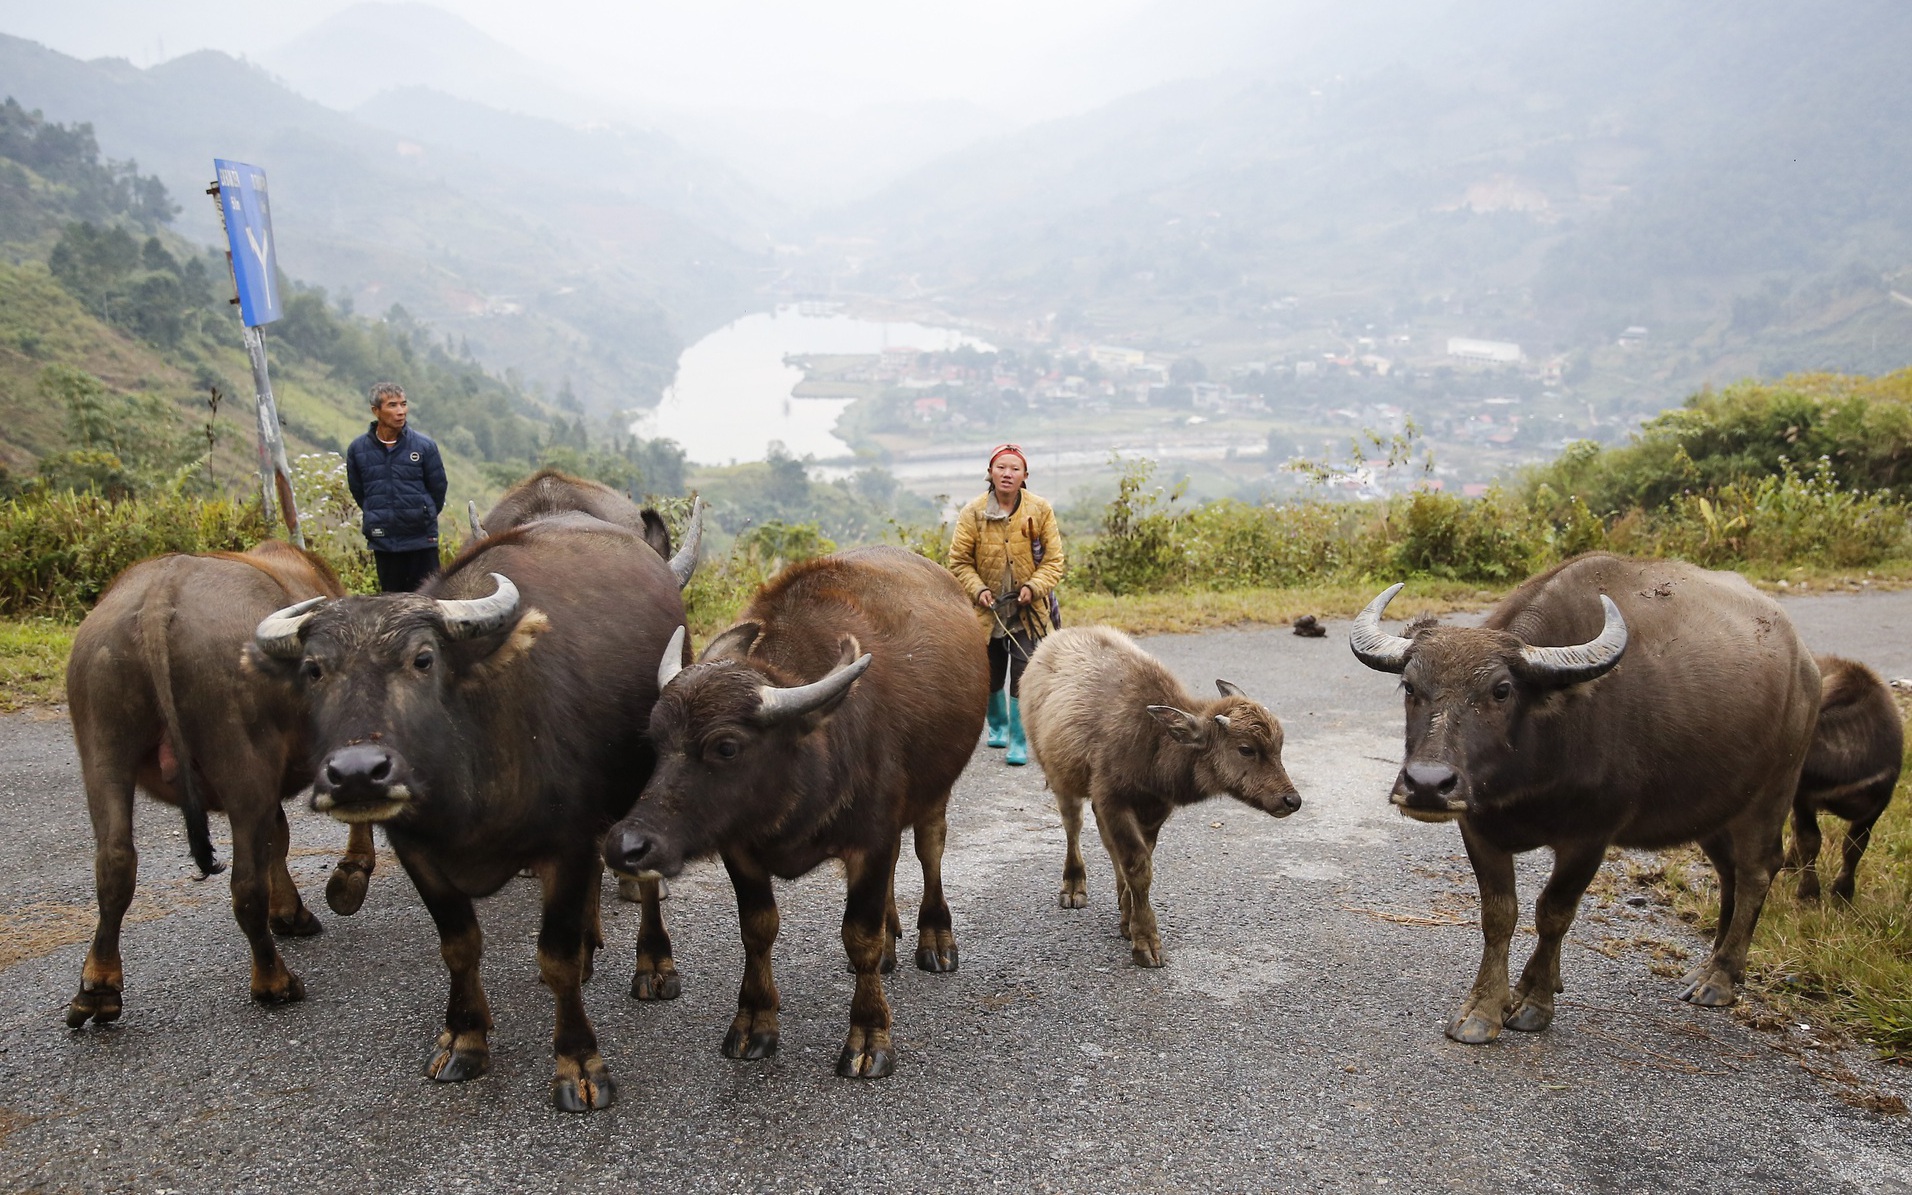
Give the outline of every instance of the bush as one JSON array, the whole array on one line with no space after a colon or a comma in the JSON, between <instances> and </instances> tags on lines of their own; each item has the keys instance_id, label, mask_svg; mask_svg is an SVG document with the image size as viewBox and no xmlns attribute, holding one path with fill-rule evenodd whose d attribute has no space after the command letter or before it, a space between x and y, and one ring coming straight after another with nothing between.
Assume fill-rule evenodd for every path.
<instances>
[{"instance_id":1,"label":"bush","mask_svg":"<svg viewBox=\"0 0 1912 1195\"><path fill-rule=\"evenodd\" d=\"M48 492L0 505L0 616L48 615L75 620L84 615L119 572L140 560L164 553L246 549L268 534L257 504L222 498L205 499L172 493L115 503L97 492Z\"/></svg>"},{"instance_id":2,"label":"bush","mask_svg":"<svg viewBox=\"0 0 1912 1195\"><path fill-rule=\"evenodd\" d=\"M1418 490L1400 502L1395 517L1400 537L1392 555L1396 566L1405 573L1457 580L1508 582L1524 579L1541 560L1547 546L1536 515L1496 487L1480 499L1470 501L1442 492Z\"/></svg>"},{"instance_id":3,"label":"bush","mask_svg":"<svg viewBox=\"0 0 1912 1195\"><path fill-rule=\"evenodd\" d=\"M1655 554L1677 556L1710 566L1733 566L1757 563L1855 567L1871 565L1906 553L1908 546L1908 510L1887 492L1840 488L1830 462L1822 459L1807 474L1783 460L1779 474L1733 482L1704 492L1679 494L1656 518L1649 519L1645 546Z\"/></svg>"}]
</instances>

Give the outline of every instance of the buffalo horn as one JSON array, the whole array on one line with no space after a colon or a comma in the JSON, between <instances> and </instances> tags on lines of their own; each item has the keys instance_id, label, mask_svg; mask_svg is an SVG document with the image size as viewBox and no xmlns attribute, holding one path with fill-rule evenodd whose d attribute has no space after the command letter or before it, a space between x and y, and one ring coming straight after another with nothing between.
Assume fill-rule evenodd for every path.
<instances>
[{"instance_id":1,"label":"buffalo horn","mask_svg":"<svg viewBox=\"0 0 1912 1195\"><path fill-rule=\"evenodd\" d=\"M1600 594L1604 615L1604 625L1599 635L1588 643L1567 647L1522 647L1521 656L1529 675L1550 684L1564 686L1591 680L1605 673L1618 663L1628 643L1628 631L1623 615L1609 596Z\"/></svg>"},{"instance_id":2,"label":"buffalo horn","mask_svg":"<svg viewBox=\"0 0 1912 1195\"><path fill-rule=\"evenodd\" d=\"M500 631L514 623L519 611L520 598L518 589L508 577L495 572L490 574L496 585L494 593L487 597L468 600L438 599L436 603L440 623L445 636L453 641L478 638Z\"/></svg>"},{"instance_id":3,"label":"buffalo horn","mask_svg":"<svg viewBox=\"0 0 1912 1195\"><path fill-rule=\"evenodd\" d=\"M476 510L475 500L468 499L468 517L472 539L476 540L484 538L486 534Z\"/></svg>"},{"instance_id":4,"label":"buffalo horn","mask_svg":"<svg viewBox=\"0 0 1912 1195\"><path fill-rule=\"evenodd\" d=\"M1218 714L1213 716L1213 720L1217 723L1223 732L1228 732L1231 728L1231 723L1228 716Z\"/></svg>"},{"instance_id":5,"label":"buffalo horn","mask_svg":"<svg viewBox=\"0 0 1912 1195\"><path fill-rule=\"evenodd\" d=\"M268 656L280 659L299 659L303 654L302 628L317 607L329 599L322 596L307 599L273 613L261 621L255 630L255 644Z\"/></svg>"},{"instance_id":6,"label":"buffalo horn","mask_svg":"<svg viewBox=\"0 0 1912 1195\"><path fill-rule=\"evenodd\" d=\"M703 505L701 497L694 497L692 511L685 530L683 543L668 563L680 591L687 585L698 562L698 556L701 540L701 528Z\"/></svg>"},{"instance_id":7,"label":"buffalo horn","mask_svg":"<svg viewBox=\"0 0 1912 1195\"><path fill-rule=\"evenodd\" d=\"M1412 640L1387 633L1380 628L1380 617L1385 608L1403 587L1403 583L1396 583L1379 594L1355 619L1349 638L1350 646L1357 658L1368 667L1384 672L1399 673L1403 671Z\"/></svg>"},{"instance_id":8,"label":"buffalo horn","mask_svg":"<svg viewBox=\"0 0 1912 1195\"><path fill-rule=\"evenodd\" d=\"M759 688L760 704L755 719L764 726L806 714L832 701L867 670L873 659L871 654L865 653L852 662L836 669L818 681L790 688L782 688L766 685Z\"/></svg>"},{"instance_id":9,"label":"buffalo horn","mask_svg":"<svg viewBox=\"0 0 1912 1195\"><path fill-rule=\"evenodd\" d=\"M674 632L662 655L657 672L657 684L660 694L682 670L682 656L686 634L685 628L681 625Z\"/></svg>"}]
</instances>

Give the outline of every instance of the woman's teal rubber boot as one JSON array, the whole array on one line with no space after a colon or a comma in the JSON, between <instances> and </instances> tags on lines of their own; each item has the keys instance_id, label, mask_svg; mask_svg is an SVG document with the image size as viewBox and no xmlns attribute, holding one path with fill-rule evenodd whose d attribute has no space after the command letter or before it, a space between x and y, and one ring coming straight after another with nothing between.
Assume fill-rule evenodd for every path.
<instances>
[{"instance_id":1,"label":"woman's teal rubber boot","mask_svg":"<svg viewBox=\"0 0 1912 1195\"><path fill-rule=\"evenodd\" d=\"M1008 715L1008 751L1005 758L1006 763L1013 766L1021 766L1028 762L1028 746L1020 716L1019 699L1011 696L1007 701Z\"/></svg>"},{"instance_id":2,"label":"woman's teal rubber boot","mask_svg":"<svg viewBox=\"0 0 1912 1195\"><path fill-rule=\"evenodd\" d=\"M1009 744L1009 700L1005 690L995 690L989 694L987 713L987 732L986 745L991 748L1003 748Z\"/></svg>"}]
</instances>

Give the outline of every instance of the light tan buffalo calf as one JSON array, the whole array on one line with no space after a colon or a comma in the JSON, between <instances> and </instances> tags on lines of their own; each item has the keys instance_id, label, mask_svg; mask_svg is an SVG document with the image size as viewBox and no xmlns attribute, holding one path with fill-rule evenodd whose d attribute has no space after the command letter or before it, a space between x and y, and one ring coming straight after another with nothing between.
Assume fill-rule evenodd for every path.
<instances>
[{"instance_id":1,"label":"light tan buffalo calf","mask_svg":"<svg viewBox=\"0 0 1912 1195\"><path fill-rule=\"evenodd\" d=\"M1302 803L1281 762L1283 731L1277 718L1235 686L1218 679L1219 699L1204 701L1193 697L1162 664L1111 627L1088 627L1063 630L1046 638L1033 656L1022 681L1022 709L1032 754L1054 791L1068 838L1060 903L1066 909L1086 906L1086 874L1079 844L1083 802L1093 805L1099 830L1115 869L1123 935L1131 940L1133 961L1149 968L1162 966L1161 943L1149 897L1153 852L1161 828L1175 808L1224 793L1279 818L1294 812Z\"/></svg>"}]
</instances>

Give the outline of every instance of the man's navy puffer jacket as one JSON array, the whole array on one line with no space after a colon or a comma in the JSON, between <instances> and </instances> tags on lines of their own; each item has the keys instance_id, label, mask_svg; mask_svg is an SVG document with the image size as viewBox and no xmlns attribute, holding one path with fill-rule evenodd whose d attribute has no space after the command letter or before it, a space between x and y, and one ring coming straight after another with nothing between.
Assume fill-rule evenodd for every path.
<instances>
[{"instance_id":1,"label":"man's navy puffer jacket","mask_svg":"<svg viewBox=\"0 0 1912 1195\"><path fill-rule=\"evenodd\" d=\"M401 431L397 444L389 449L378 441L376 421L366 433L353 441L346 454L348 486L363 513L362 528L372 550L388 552L412 551L437 545L437 518L446 500L447 482L437 446L431 439L408 426Z\"/></svg>"}]
</instances>

